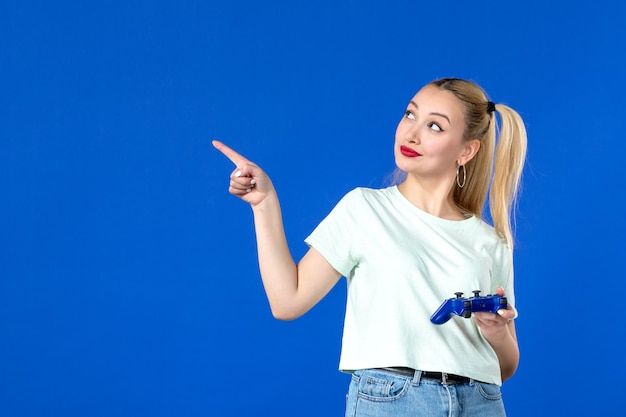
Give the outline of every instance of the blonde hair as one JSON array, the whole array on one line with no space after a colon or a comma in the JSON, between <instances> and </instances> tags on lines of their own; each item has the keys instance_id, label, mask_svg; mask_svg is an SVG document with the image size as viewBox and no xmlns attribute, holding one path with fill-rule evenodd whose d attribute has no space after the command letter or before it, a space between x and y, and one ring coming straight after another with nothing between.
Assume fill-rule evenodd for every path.
<instances>
[{"instance_id":1,"label":"blonde hair","mask_svg":"<svg viewBox=\"0 0 626 417\"><path fill-rule=\"evenodd\" d=\"M514 242L511 221L514 216L514 210L526 154L527 138L525 126L519 114L511 108L502 104L495 104L495 110L499 113L501 125L499 131L495 114L483 89L473 82L456 78L442 78L428 84L443 90L449 91L463 103L466 126L464 140L478 139L481 143L479 151L465 166L466 172L466 180L464 186L460 187L455 183L452 190L454 200L461 210L482 218L488 195L491 216L496 233L508 244L510 250L513 250Z\"/></svg>"}]
</instances>

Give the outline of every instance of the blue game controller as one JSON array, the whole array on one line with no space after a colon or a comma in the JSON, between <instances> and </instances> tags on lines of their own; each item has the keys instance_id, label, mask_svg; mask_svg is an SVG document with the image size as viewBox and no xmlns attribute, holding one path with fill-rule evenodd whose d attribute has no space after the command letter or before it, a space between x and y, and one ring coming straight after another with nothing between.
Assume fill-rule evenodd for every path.
<instances>
[{"instance_id":1,"label":"blue game controller","mask_svg":"<svg viewBox=\"0 0 626 417\"><path fill-rule=\"evenodd\" d=\"M451 318L453 314L466 318L470 317L473 312L489 312L496 313L501 309L507 309L508 305L506 297L495 295L480 296L480 290L474 290L474 297L466 298L462 298L463 293L459 292L455 293L456 297L445 300L442 304L431 317L431 322L438 325L445 323Z\"/></svg>"}]
</instances>

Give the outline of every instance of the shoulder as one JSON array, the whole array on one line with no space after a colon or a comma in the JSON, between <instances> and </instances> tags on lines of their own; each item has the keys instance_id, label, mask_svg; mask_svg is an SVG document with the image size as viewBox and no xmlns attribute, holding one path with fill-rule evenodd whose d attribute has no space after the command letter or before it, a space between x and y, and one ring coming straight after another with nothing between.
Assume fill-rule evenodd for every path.
<instances>
[{"instance_id":1,"label":"shoulder","mask_svg":"<svg viewBox=\"0 0 626 417\"><path fill-rule=\"evenodd\" d=\"M509 262L512 255L510 251L509 246L503 238L499 236L492 225L488 224L485 220L475 217L477 232L477 236L479 236L485 249L490 253L495 260L506 263Z\"/></svg>"},{"instance_id":2,"label":"shoulder","mask_svg":"<svg viewBox=\"0 0 626 417\"><path fill-rule=\"evenodd\" d=\"M357 216L363 216L371 213L380 212L386 208L393 206L392 198L388 189L377 189L362 187L357 187L345 194L336 205L333 210L336 214L343 213L352 217Z\"/></svg>"},{"instance_id":3,"label":"shoulder","mask_svg":"<svg viewBox=\"0 0 626 417\"><path fill-rule=\"evenodd\" d=\"M393 192L393 187L388 188L378 189L363 187L357 187L346 194L342 200L347 200L357 202L357 201L374 203L375 202L381 203L388 202L392 198Z\"/></svg>"}]
</instances>

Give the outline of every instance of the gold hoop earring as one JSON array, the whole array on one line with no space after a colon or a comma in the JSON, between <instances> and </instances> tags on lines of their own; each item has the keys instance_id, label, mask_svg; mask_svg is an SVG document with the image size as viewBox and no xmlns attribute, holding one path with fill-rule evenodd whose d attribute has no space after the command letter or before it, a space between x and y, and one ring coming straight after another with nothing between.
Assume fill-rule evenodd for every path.
<instances>
[{"instance_id":1,"label":"gold hoop earring","mask_svg":"<svg viewBox=\"0 0 626 417\"><path fill-rule=\"evenodd\" d=\"M457 167L456 178L456 182L459 188L463 188L466 182L467 173L464 165L460 165ZM460 181L459 177L460 177L459 173L460 173L461 168L463 168L462 174L463 178L462 179L462 184Z\"/></svg>"}]
</instances>

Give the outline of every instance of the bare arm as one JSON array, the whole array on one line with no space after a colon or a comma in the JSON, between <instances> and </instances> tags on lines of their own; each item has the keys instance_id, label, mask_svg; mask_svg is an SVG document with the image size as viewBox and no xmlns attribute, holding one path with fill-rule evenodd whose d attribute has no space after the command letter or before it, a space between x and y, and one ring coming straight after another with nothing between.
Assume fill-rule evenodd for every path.
<instances>
[{"instance_id":1,"label":"bare arm","mask_svg":"<svg viewBox=\"0 0 626 417\"><path fill-rule=\"evenodd\" d=\"M502 380L504 381L513 376L517 369L519 362L520 355L514 322L515 312L510 306L508 310L499 310L498 314L483 312L474 314L474 318L482 333L494 350L499 360ZM504 295L503 288L498 288L497 295Z\"/></svg>"},{"instance_id":2,"label":"bare arm","mask_svg":"<svg viewBox=\"0 0 626 417\"><path fill-rule=\"evenodd\" d=\"M219 141L213 141L213 145L235 164L236 168L231 175L229 192L252 205L257 243L258 258L262 280L274 317L281 320L292 320L307 312L329 292L341 276L315 249L311 248L297 265L289 250L284 231L280 206L277 194L270 179L262 169Z\"/></svg>"}]
</instances>

